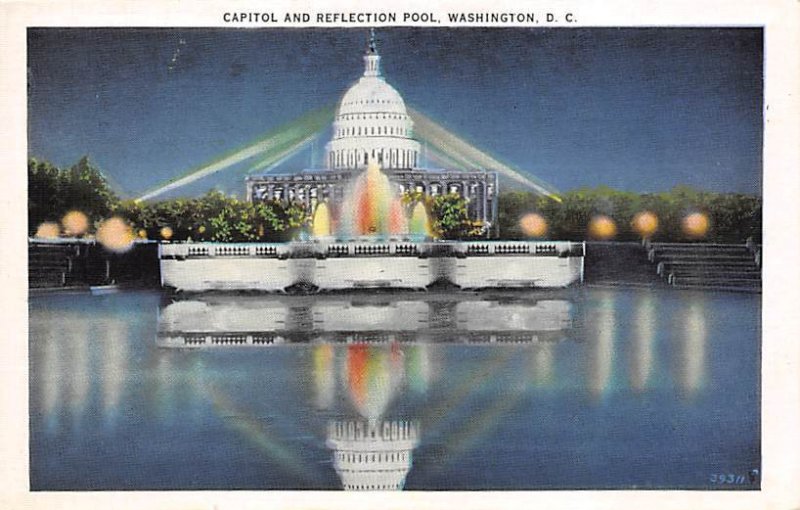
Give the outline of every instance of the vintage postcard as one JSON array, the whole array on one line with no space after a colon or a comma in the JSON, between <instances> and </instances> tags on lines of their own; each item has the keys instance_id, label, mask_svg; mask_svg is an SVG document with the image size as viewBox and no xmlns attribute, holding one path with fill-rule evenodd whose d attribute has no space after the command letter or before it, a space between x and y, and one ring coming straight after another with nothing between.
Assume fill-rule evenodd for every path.
<instances>
[{"instance_id":1,"label":"vintage postcard","mask_svg":"<svg viewBox=\"0 0 800 510\"><path fill-rule=\"evenodd\" d=\"M166 508L313 507L561 506L603 508L655 503L666 508L797 508L798 444L797 309L797 78L798 4L778 1L765 6L678 4L645 12L631 2L601 8L584 3L471 5L221 4L8 4L2 78L9 87L8 189L19 191L4 216L5 301L10 315L7 381L9 451L7 499L11 507L112 504Z\"/></svg>"}]
</instances>

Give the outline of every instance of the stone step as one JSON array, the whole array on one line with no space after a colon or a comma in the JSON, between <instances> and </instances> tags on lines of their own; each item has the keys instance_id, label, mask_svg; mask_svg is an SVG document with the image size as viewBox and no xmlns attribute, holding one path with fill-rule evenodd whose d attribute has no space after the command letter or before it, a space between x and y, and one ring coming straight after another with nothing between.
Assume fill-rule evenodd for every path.
<instances>
[{"instance_id":1,"label":"stone step","mask_svg":"<svg viewBox=\"0 0 800 510\"><path fill-rule=\"evenodd\" d=\"M658 261L665 266L705 266L728 267L757 267L755 260L751 258L739 260L725 260L721 261L717 259L700 258L702 259L693 259L689 260L685 259L671 260L663 260Z\"/></svg>"},{"instance_id":2,"label":"stone step","mask_svg":"<svg viewBox=\"0 0 800 510\"><path fill-rule=\"evenodd\" d=\"M674 285L686 286L690 285L697 286L717 286L740 287L761 287L761 279L733 278L709 278L697 277L679 276L671 279L671 284Z\"/></svg>"},{"instance_id":3,"label":"stone step","mask_svg":"<svg viewBox=\"0 0 800 510\"><path fill-rule=\"evenodd\" d=\"M696 260L755 260L755 257L751 253L733 254L718 254L684 253L679 254L662 254L654 256L656 261L679 260L695 261Z\"/></svg>"},{"instance_id":4,"label":"stone step","mask_svg":"<svg viewBox=\"0 0 800 510\"><path fill-rule=\"evenodd\" d=\"M701 271L683 270L681 271L671 271L665 274L675 277L687 277L710 278L716 278L721 279L725 278L738 279L761 279L761 272L754 272L721 271Z\"/></svg>"},{"instance_id":5,"label":"stone step","mask_svg":"<svg viewBox=\"0 0 800 510\"><path fill-rule=\"evenodd\" d=\"M652 249L682 249L686 248L695 249L748 249L746 244L734 244L712 243L652 243L648 246Z\"/></svg>"}]
</instances>

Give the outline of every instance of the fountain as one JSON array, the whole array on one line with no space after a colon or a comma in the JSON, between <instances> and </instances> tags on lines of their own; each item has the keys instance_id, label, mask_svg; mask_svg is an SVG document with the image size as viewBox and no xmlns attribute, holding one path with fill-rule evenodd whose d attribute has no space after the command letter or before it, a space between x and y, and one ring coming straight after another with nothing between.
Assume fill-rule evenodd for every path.
<instances>
[{"instance_id":1,"label":"fountain","mask_svg":"<svg viewBox=\"0 0 800 510\"><path fill-rule=\"evenodd\" d=\"M412 204L407 212L398 192L376 162L372 159L362 173L353 179L339 208L325 202L319 203L313 212L310 239L289 243L188 243L159 245L162 285L179 291L198 292L212 290L235 291L244 290L283 291L289 288L317 291L328 291L370 288L396 288L425 289L438 281L445 281L462 288L564 287L582 279L584 246L580 243L561 241L442 241L434 239L428 212L422 202Z\"/></svg>"},{"instance_id":2,"label":"fountain","mask_svg":"<svg viewBox=\"0 0 800 510\"><path fill-rule=\"evenodd\" d=\"M427 210L421 202L414 204L408 217L400 196L375 160L371 160L365 171L357 177L348 189L343 202L339 218L334 220L328 202L322 202L316 206L312 219L311 231L312 239L318 242L355 239L372 242L390 239L405 239L423 241L433 238Z\"/></svg>"},{"instance_id":3,"label":"fountain","mask_svg":"<svg viewBox=\"0 0 800 510\"><path fill-rule=\"evenodd\" d=\"M388 237L408 236L408 224L399 195L392 189L392 185L375 160L370 160L366 170L355 179L344 200L342 210L342 215L337 233L341 237L367 236L377 239L383 239Z\"/></svg>"}]
</instances>

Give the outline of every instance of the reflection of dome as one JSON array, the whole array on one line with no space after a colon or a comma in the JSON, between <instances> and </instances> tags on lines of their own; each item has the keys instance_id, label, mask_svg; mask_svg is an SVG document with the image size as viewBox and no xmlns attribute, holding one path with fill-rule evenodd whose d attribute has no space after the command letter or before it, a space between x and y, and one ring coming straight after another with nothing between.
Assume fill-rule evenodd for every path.
<instances>
[{"instance_id":1,"label":"reflection of dome","mask_svg":"<svg viewBox=\"0 0 800 510\"><path fill-rule=\"evenodd\" d=\"M412 451L418 445L419 431L419 423L404 421L330 421L328 429L327 447L334 451L333 458L334 467L341 480L344 490L399 490L403 488L406 476L412 465Z\"/></svg>"},{"instance_id":2,"label":"reflection of dome","mask_svg":"<svg viewBox=\"0 0 800 510\"><path fill-rule=\"evenodd\" d=\"M413 122L407 113L404 101L398 92L381 77L380 58L377 52L373 35L364 58L365 67L364 74L343 96L333 126L333 138L327 146L327 161L329 169L356 169L365 167L370 158L377 160L383 168L411 168L416 166L420 147L419 143L412 138Z\"/></svg>"}]
</instances>

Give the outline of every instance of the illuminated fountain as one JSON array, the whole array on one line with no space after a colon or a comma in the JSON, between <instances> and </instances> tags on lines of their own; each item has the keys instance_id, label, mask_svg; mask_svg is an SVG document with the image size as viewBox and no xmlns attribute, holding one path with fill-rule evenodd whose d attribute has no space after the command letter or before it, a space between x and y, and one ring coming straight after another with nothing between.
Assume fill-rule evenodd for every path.
<instances>
[{"instance_id":1,"label":"illuminated fountain","mask_svg":"<svg viewBox=\"0 0 800 510\"><path fill-rule=\"evenodd\" d=\"M378 239L389 236L393 237L404 236L408 234L408 225L399 196L395 193L387 176L381 172L380 168L376 161L371 160L365 171L355 179L343 203L342 212L337 231L338 237L360 237L367 236Z\"/></svg>"},{"instance_id":2,"label":"illuminated fountain","mask_svg":"<svg viewBox=\"0 0 800 510\"><path fill-rule=\"evenodd\" d=\"M355 239L362 241L383 241L387 239L410 239L422 241L431 237L430 222L427 211L422 203L415 204L408 218L399 194L376 161L371 160L365 171L360 174L349 187L342 205L338 220L333 219L327 203L323 202L317 206L313 215L311 232L314 239L323 240L334 238L338 240Z\"/></svg>"}]
</instances>

